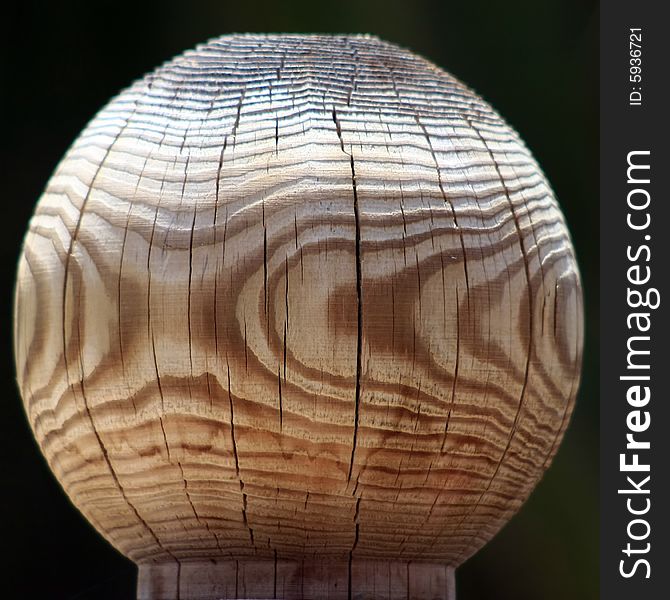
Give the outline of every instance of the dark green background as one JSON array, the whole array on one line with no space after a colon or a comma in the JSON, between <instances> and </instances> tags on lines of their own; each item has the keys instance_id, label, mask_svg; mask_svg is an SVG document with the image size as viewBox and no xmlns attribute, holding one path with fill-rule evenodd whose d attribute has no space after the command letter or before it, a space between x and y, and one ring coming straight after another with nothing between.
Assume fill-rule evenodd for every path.
<instances>
[{"instance_id":1,"label":"dark green background","mask_svg":"<svg viewBox=\"0 0 670 600\"><path fill-rule=\"evenodd\" d=\"M84 2L25 2L3 11L0 97L2 113L2 214L4 229L0 242L4 278L1 310L2 338L0 421L0 538L5 555L0 563L0 597L15 599L134 599L134 567L104 542L73 508L50 473L31 437L16 390L11 349L11 308L14 271L21 240L34 205L56 163L87 121L113 94L165 60L206 39L228 32L370 32L423 54L473 87L520 132L552 183L570 225L584 281L587 323L583 381L573 419L557 458L523 509L488 546L458 571L459 600L577 600L597 598L598 592L598 168L598 7L594 0L422 1L328 2L288 0L226 3L220 1L160 2L92 1Z\"/></svg>"}]
</instances>

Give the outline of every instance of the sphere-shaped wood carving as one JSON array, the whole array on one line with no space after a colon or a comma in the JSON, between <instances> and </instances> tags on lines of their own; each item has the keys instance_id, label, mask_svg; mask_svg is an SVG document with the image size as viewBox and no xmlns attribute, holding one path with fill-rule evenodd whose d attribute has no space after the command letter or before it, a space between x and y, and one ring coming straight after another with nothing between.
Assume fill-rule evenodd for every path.
<instances>
[{"instance_id":1,"label":"sphere-shaped wood carving","mask_svg":"<svg viewBox=\"0 0 670 600\"><path fill-rule=\"evenodd\" d=\"M367 580L380 561L458 566L491 538L522 504L556 453L571 412L579 377L582 346L582 309L579 277L566 225L544 176L517 134L481 99L452 76L406 50L367 36L240 35L218 38L167 63L116 97L93 119L60 163L35 211L20 260L15 311L17 374L29 420L46 459L72 501L113 545L145 569L139 585L146 597L189 597L178 578L195 565L235 566L234 584L216 597L268 596L252 589L255 583L290 586L278 565L324 560L348 570L344 581ZM257 565L243 590L242 566ZM157 575L177 571L175 584Z\"/></svg>"}]
</instances>

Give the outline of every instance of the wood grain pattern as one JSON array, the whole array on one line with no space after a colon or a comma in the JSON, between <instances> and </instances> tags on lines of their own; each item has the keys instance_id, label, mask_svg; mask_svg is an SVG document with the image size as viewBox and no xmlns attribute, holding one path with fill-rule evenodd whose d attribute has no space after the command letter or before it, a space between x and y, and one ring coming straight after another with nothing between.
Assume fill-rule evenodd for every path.
<instances>
[{"instance_id":1,"label":"wood grain pattern","mask_svg":"<svg viewBox=\"0 0 670 600\"><path fill-rule=\"evenodd\" d=\"M216 560L406 560L459 565L490 539L518 509L550 463L569 420L578 383L582 349L582 302L579 276L565 223L543 174L515 132L477 95L444 71L403 49L367 36L240 36L216 39L169 62L113 99L90 123L60 163L36 209L20 260L15 308L15 347L18 378L28 417L44 455L72 501L115 547L141 565Z\"/></svg>"},{"instance_id":2,"label":"wood grain pattern","mask_svg":"<svg viewBox=\"0 0 670 600\"><path fill-rule=\"evenodd\" d=\"M361 600L371 598L384 598L390 600L427 600L440 599L453 600L455 596L454 568L445 565L420 562L360 560L347 561L310 559L298 561L284 560L251 560L214 560L203 562L144 564L139 568L138 600L154 600L158 598L187 598L191 600L210 600L214 598L278 598L289 600L308 598L322 600Z\"/></svg>"}]
</instances>

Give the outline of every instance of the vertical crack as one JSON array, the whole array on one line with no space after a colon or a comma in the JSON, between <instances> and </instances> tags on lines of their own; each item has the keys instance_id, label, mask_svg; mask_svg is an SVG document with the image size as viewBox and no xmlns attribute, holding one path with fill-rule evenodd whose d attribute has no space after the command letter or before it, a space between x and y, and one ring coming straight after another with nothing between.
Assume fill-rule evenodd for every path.
<instances>
[{"instance_id":1,"label":"vertical crack","mask_svg":"<svg viewBox=\"0 0 670 600\"><path fill-rule=\"evenodd\" d=\"M559 285L557 280L555 283L554 297L553 318L553 336L556 340L557 332L557 323L558 303Z\"/></svg>"},{"instance_id":2,"label":"vertical crack","mask_svg":"<svg viewBox=\"0 0 670 600\"><path fill-rule=\"evenodd\" d=\"M459 371L460 349L460 301L458 293L458 285L455 289L456 299L456 352L454 372L451 393L451 399L447 416L443 440L441 448L441 453L444 453L447 436L451 417L455 401L457 382Z\"/></svg>"},{"instance_id":3,"label":"vertical crack","mask_svg":"<svg viewBox=\"0 0 670 600\"><path fill-rule=\"evenodd\" d=\"M119 260L119 270L117 282L117 309L118 331L119 353L124 383L126 378L126 369L123 342L122 329L122 279L123 265L127 243L127 239L130 226L130 217L139 186L145 170L149 158L147 154L145 158L136 183L126 216L124 231ZM133 395L129 394L133 404L136 418L137 416L137 407Z\"/></svg>"},{"instance_id":4,"label":"vertical crack","mask_svg":"<svg viewBox=\"0 0 670 600\"><path fill-rule=\"evenodd\" d=\"M236 474L238 479L241 495L242 493L242 514L244 525L248 529L251 545L254 546L254 539L253 530L248 523L247 514L247 495L244 491L244 484L240 474L239 460L235 432L234 406L231 388L231 377L229 364L227 359L228 391L229 406L230 412L231 438L233 450Z\"/></svg>"},{"instance_id":5,"label":"vertical crack","mask_svg":"<svg viewBox=\"0 0 670 600\"><path fill-rule=\"evenodd\" d=\"M63 357L67 382L74 395L74 384L70 381L66 324L67 289L70 277L70 266L86 207L94 189L94 185L102 169L114 146L118 141L128 126L138 107L136 103L131 113L104 153L103 157L97 167L82 203L74 230L71 236L69 245L65 260L63 275L62 312ZM102 453L103 459L121 496L138 521L150 535L159 548L179 564L178 559L169 549L163 546L155 532L141 516L136 506L131 502L114 469L107 450L97 429L90 408L85 390L80 330L78 322L78 339L79 345L78 356L81 375L79 383L86 416Z\"/></svg>"},{"instance_id":6,"label":"vertical crack","mask_svg":"<svg viewBox=\"0 0 670 600\"><path fill-rule=\"evenodd\" d=\"M410 564L411 560L406 563L406 596L407 600L410 600L411 596L410 595Z\"/></svg>"},{"instance_id":7,"label":"vertical crack","mask_svg":"<svg viewBox=\"0 0 670 600\"><path fill-rule=\"evenodd\" d=\"M287 338L289 322L289 282L288 259L288 255L286 255L285 260L285 315L283 337L283 373L284 381L286 381L287 371Z\"/></svg>"},{"instance_id":8,"label":"vertical crack","mask_svg":"<svg viewBox=\"0 0 670 600\"><path fill-rule=\"evenodd\" d=\"M245 363L245 372L248 373L248 351L247 332L246 313L245 311L244 318L244 341Z\"/></svg>"},{"instance_id":9,"label":"vertical crack","mask_svg":"<svg viewBox=\"0 0 670 600\"><path fill-rule=\"evenodd\" d=\"M167 456L168 463L171 463L171 458L170 451L167 439L167 437L162 416L159 416L159 420L163 438L165 447L166 448Z\"/></svg>"},{"instance_id":10,"label":"vertical crack","mask_svg":"<svg viewBox=\"0 0 670 600\"><path fill-rule=\"evenodd\" d=\"M261 199L263 235L263 280L264 302L264 312L266 319L266 325L267 329L266 334L269 338L270 319L268 317L268 273L267 244L267 229L265 221L265 214L264 199Z\"/></svg>"},{"instance_id":11,"label":"vertical crack","mask_svg":"<svg viewBox=\"0 0 670 600\"><path fill-rule=\"evenodd\" d=\"M340 143L341 151L349 157L353 197L355 228L355 252L356 274L357 314L357 341L355 394L354 430L353 434L352 449L347 479L347 485L350 483L355 459L359 421L362 363L362 282L360 217L356 175L353 151L349 153L345 151L340 122L337 115L335 106L333 106L332 117Z\"/></svg>"},{"instance_id":12,"label":"vertical crack","mask_svg":"<svg viewBox=\"0 0 670 600\"><path fill-rule=\"evenodd\" d=\"M187 382L189 397L192 403L193 399L192 392L192 380L194 371L193 362L192 310L191 312L192 296L193 256L193 251L195 227L197 216L197 199L194 204L193 216L190 229L189 244L188 267L187 298L187 316L188 338L190 377ZM180 210L182 208L188 177L188 169L190 161L190 154L187 154L184 166L184 173L180 195ZM180 150L180 156L183 151L188 136L189 128L187 127L185 131Z\"/></svg>"},{"instance_id":13,"label":"vertical crack","mask_svg":"<svg viewBox=\"0 0 670 600\"><path fill-rule=\"evenodd\" d=\"M223 238L222 243L221 259L217 258L213 286L213 319L214 337L215 355L218 363L219 358L219 343L218 320L218 282L220 270L219 265L225 265L225 252L227 231L228 213L228 209L226 205L225 209ZM218 211L220 203L220 182L228 136L225 136L223 144L220 153L215 186L215 200L212 225L213 229L213 241L215 250L218 244ZM210 397L210 407L212 400Z\"/></svg>"},{"instance_id":14,"label":"vertical crack","mask_svg":"<svg viewBox=\"0 0 670 600\"><path fill-rule=\"evenodd\" d=\"M239 598L239 560L236 560L235 563L236 567L235 576L235 598Z\"/></svg>"},{"instance_id":15,"label":"vertical crack","mask_svg":"<svg viewBox=\"0 0 670 600\"><path fill-rule=\"evenodd\" d=\"M565 429L571 413L570 409L574 404L574 399L575 389L579 384L579 376L573 375L570 389L564 409L560 425L557 431L549 451L548 452L542 467L543 472L547 467L549 462L559 441L561 434ZM575 340L575 359L572 367L577 371L577 367L581 362L582 357L579 346L580 342L580 335L578 331ZM554 337L556 337L556 321L557 301L559 290L559 283L555 281L554 316Z\"/></svg>"},{"instance_id":16,"label":"vertical crack","mask_svg":"<svg viewBox=\"0 0 670 600\"><path fill-rule=\"evenodd\" d=\"M158 416L162 432L167 453L168 462L170 462L170 452L168 444L162 416L165 411L165 401L158 364L154 332L151 323L151 307L152 285L151 260L154 244L154 240L158 217L160 201L162 196L167 172L167 166L162 180L157 204L156 204L148 248L146 265L147 273L147 334L151 343L151 351L157 386L161 403L161 411Z\"/></svg>"},{"instance_id":17,"label":"vertical crack","mask_svg":"<svg viewBox=\"0 0 670 600\"><path fill-rule=\"evenodd\" d=\"M195 228L197 216L197 199L194 208L190 231L189 242L188 273L187 306L188 335L190 370L192 379L194 371L193 366L192 321L192 287L193 265L193 256ZM190 160L190 155L187 155L184 171L184 180L182 185L180 201L180 206L182 206L188 174L188 168ZM189 394L191 394L190 380L189 382Z\"/></svg>"},{"instance_id":18,"label":"vertical crack","mask_svg":"<svg viewBox=\"0 0 670 600\"><path fill-rule=\"evenodd\" d=\"M524 375L524 379L516 412L506 445L486 488L480 495L477 501L469 512L465 514L457 526L456 531L460 529L465 520L475 513L485 495L488 493L494 480L495 480L506 457L517 429L520 416L526 397L533 343L533 320L534 308L528 255L519 219L511 199L509 191L493 153L485 139L479 130L470 119L466 119L469 126L476 134L484 146L490 158L500 182L512 215L522 255L526 282L529 318L529 331ZM461 557L467 552L468 546L466 545L456 559L454 564L458 564Z\"/></svg>"},{"instance_id":19,"label":"vertical crack","mask_svg":"<svg viewBox=\"0 0 670 600\"><path fill-rule=\"evenodd\" d=\"M465 282L466 287L468 312L470 311L470 291L467 260L466 249L462 230L459 224L457 215L453 204L449 198L444 188L441 171L430 137L424 125L417 114L415 114L415 121L422 131L430 150L435 166L438 178L438 183L444 202L450 209L452 215L452 219L455 227L458 232L463 258L463 266Z\"/></svg>"},{"instance_id":20,"label":"vertical crack","mask_svg":"<svg viewBox=\"0 0 670 600\"><path fill-rule=\"evenodd\" d=\"M233 138L233 152L235 146L236 140L236 136L240 121L241 115L241 111L242 107L246 94L246 85L241 92L236 111L236 116L235 121L232 128L231 134Z\"/></svg>"},{"instance_id":21,"label":"vertical crack","mask_svg":"<svg viewBox=\"0 0 670 600\"><path fill-rule=\"evenodd\" d=\"M280 432L284 431L283 430L283 412L282 389L282 384L281 371L282 370L278 369L277 378L278 376L278 398L279 420Z\"/></svg>"},{"instance_id":22,"label":"vertical crack","mask_svg":"<svg viewBox=\"0 0 670 600\"><path fill-rule=\"evenodd\" d=\"M143 525L159 548L172 558L179 565L179 561L173 553L161 543L157 535L151 526L141 516L137 508L129 499L125 490L112 466L110 457L98 431L95 427L86 399L84 385L81 381L82 395L86 404L86 413L90 422L97 441L100 446L105 462L116 485L123 499L135 516L139 522Z\"/></svg>"},{"instance_id":23,"label":"vertical crack","mask_svg":"<svg viewBox=\"0 0 670 600\"><path fill-rule=\"evenodd\" d=\"M273 598L276 599L277 597L277 552L275 548L274 550L274 572L273 577L274 581L273 588Z\"/></svg>"},{"instance_id":24,"label":"vertical crack","mask_svg":"<svg viewBox=\"0 0 670 600\"><path fill-rule=\"evenodd\" d=\"M360 514L361 497L359 497L356 502L355 509L354 519L355 527L355 536L353 544L351 550L351 556L356 549L359 539Z\"/></svg>"},{"instance_id":25,"label":"vertical crack","mask_svg":"<svg viewBox=\"0 0 670 600\"><path fill-rule=\"evenodd\" d=\"M210 535L214 538L217 548L222 555L225 554L219 540L218 536L211 530L207 521L201 519L195 507L189 490L183 467L180 461L176 461L180 471L186 497L197 523L202 527L204 527Z\"/></svg>"}]
</instances>

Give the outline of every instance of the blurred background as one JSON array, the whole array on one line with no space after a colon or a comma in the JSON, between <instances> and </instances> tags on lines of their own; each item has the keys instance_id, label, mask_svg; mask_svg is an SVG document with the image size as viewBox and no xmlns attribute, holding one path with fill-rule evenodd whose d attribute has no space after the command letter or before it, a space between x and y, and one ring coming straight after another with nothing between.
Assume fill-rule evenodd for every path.
<instances>
[{"instance_id":1,"label":"blurred background","mask_svg":"<svg viewBox=\"0 0 670 600\"><path fill-rule=\"evenodd\" d=\"M598 472L599 424L598 389L598 250L599 246L598 147L598 6L595 0L420 1L402 0L316 2L293 0L224 3L220 0L168 1L64 1L56 2L18 1L3 9L0 98L3 125L0 158L5 232L0 237L3 292L0 296L1 355L0 366L0 538L5 553L0 565L0 596L7 599L130 600L135 598L135 568L95 532L71 505L50 472L31 436L16 387L11 342L12 289L21 241L34 205L59 159L90 118L112 95L162 62L208 38L231 32L368 32L410 48L462 79L493 105L522 136L552 183L573 235L585 287L586 339L583 379L574 416L556 460L519 514L479 553L458 570L458 600L581 600L598 598Z\"/></svg>"}]
</instances>

